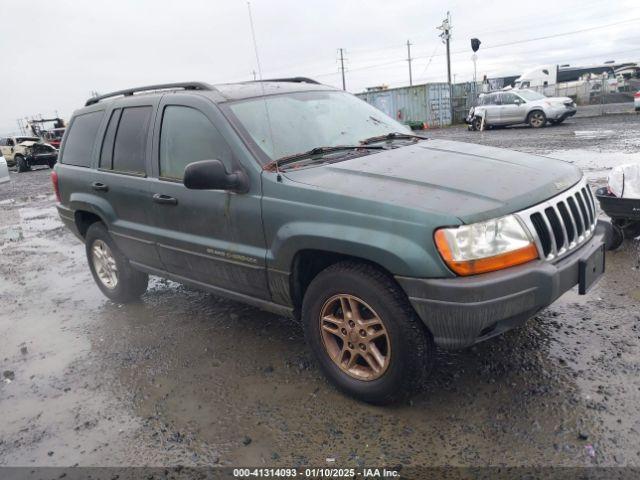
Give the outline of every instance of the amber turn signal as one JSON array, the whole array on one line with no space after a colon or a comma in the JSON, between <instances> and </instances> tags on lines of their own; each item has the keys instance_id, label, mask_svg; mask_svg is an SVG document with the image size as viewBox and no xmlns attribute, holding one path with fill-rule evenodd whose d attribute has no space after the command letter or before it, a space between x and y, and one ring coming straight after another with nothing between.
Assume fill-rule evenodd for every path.
<instances>
[{"instance_id":1,"label":"amber turn signal","mask_svg":"<svg viewBox=\"0 0 640 480\"><path fill-rule=\"evenodd\" d=\"M460 261L454 259L444 231L439 230L435 232L435 241L437 248L448 267L455 273L462 276L474 275L504 269L525 263L539 258L538 252L536 246L532 243L524 247L497 255L478 259Z\"/></svg>"}]
</instances>

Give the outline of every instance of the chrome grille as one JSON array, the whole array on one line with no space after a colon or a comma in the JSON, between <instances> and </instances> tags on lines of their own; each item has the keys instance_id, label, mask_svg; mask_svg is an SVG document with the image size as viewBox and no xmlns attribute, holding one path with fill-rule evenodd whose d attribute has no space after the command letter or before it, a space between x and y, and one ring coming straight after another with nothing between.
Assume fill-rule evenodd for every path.
<instances>
[{"instance_id":1,"label":"chrome grille","mask_svg":"<svg viewBox=\"0 0 640 480\"><path fill-rule=\"evenodd\" d=\"M559 259L567 255L590 239L594 232L597 221L597 213L592 192L585 180L581 180L578 184L559 195L549 200L528 209L516 213L517 217L525 224L533 236L541 258L551 261Z\"/></svg>"}]
</instances>

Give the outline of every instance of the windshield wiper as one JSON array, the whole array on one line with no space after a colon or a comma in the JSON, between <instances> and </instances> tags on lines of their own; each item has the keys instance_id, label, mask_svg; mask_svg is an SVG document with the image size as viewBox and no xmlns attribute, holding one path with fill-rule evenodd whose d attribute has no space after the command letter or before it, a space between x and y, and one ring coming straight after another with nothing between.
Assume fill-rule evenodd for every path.
<instances>
[{"instance_id":1,"label":"windshield wiper","mask_svg":"<svg viewBox=\"0 0 640 480\"><path fill-rule=\"evenodd\" d=\"M392 132L384 135L374 136L361 141L360 143L363 145L367 145L384 141L390 141L400 139L412 139L425 140L428 138L423 136L412 134L396 132Z\"/></svg>"},{"instance_id":2,"label":"windshield wiper","mask_svg":"<svg viewBox=\"0 0 640 480\"><path fill-rule=\"evenodd\" d=\"M343 151L366 150L382 150L386 147L381 146L349 145L345 145L341 146L321 147L314 148L308 151L282 157L274 160L264 165L263 169L268 170L274 170L280 167L303 160L316 157L320 158L327 154L329 154Z\"/></svg>"}]
</instances>

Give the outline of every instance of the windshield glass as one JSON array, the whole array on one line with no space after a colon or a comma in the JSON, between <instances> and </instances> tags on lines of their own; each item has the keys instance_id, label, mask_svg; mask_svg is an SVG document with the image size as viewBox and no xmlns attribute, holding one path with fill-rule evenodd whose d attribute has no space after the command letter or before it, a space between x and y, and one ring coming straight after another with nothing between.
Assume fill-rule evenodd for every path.
<instances>
[{"instance_id":1,"label":"windshield glass","mask_svg":"<svg viewBox=\"0 0 640 480\"><path fill-rule=\"evenodd\" d=\"M254 141L271 160L305 152L317 147L327 147L349 145L357 145L362 141L370 137L396 132L401 133L412 133L409 128L391 118L367 103L345 92L329 91L301 92L250 99L231 104L230 109Z\"/></svg>"},{"instance_id":2,"label":"windshield glass","mask_svg":"<svg viewBox=\"0 0 640 480\"><path fill-rule=\"evenodd\" d=\"M534 101L543 99L547 98L544 95L534 91L530 90L521 90L516 93L520 96L520 97L527 101Z\"/></svg>"}]
</instances>

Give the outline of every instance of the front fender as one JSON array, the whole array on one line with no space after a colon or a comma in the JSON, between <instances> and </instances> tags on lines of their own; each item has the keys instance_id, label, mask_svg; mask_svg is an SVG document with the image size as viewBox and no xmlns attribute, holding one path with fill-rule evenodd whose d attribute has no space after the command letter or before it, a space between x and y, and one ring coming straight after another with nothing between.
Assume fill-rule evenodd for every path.
<instances>
[{"instance_id":1,"label":"front fender","mask_svg":"<svg viewBox=\"0 0 640 480\"><path fill-rule=\"evenodd\" d=\"M324 222L295 221L281 225L272 238L270 248L267 253L267 260L269 267L283 272L289 272L296 254L303 250L321 250L361 258L379 265L395 275L447 277L452 276L434 249L430 238L423 238L421 242L412 241L408 235L403 235L401 231L390 229L381 230L353 225L336 224Z\"/></svg>"}]
</instances>

